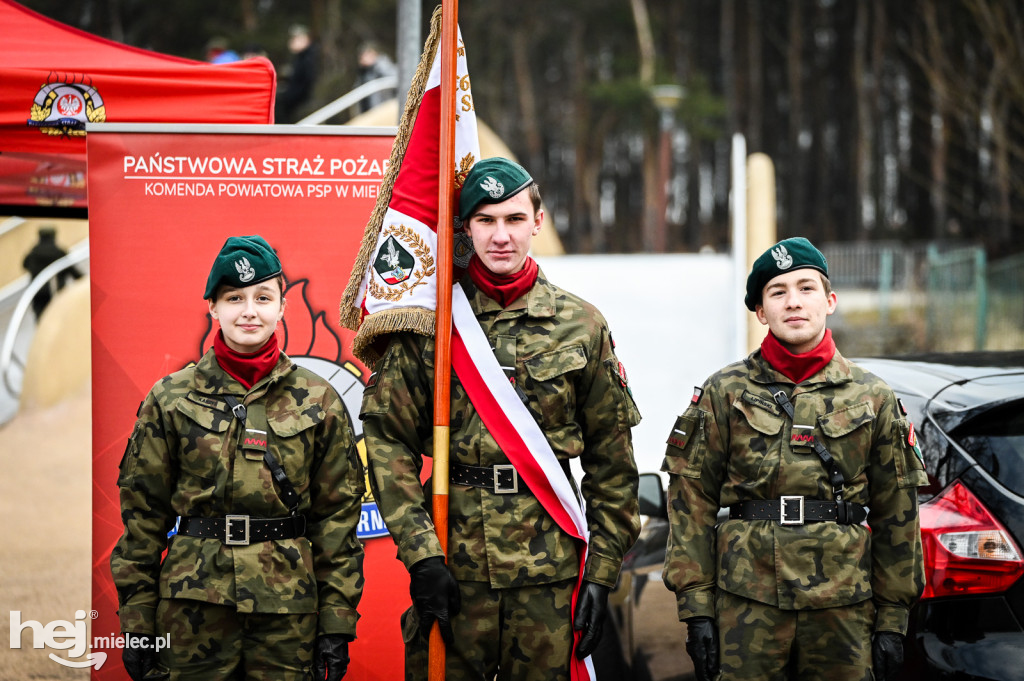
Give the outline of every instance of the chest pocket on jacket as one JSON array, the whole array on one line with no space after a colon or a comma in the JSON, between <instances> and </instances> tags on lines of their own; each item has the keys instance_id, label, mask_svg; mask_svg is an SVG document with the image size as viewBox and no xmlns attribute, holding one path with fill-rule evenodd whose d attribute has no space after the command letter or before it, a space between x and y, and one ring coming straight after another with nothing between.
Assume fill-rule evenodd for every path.
<instances>
[{"instance_id":1,"label":"chest pocket on jacket","mask_svg":"<svg viewBox=\"0 0 1024 681\"><path fill-rule=\"evenodd\" d=\"M270 450L283 468L295 489L300 492L307 487L311 468L314 464L314 456L316 452L316 426L323 422L326 414L314 404L313 408L300 412L289 410L273 414L268 413L268 423L273 435L269 441Z\"/></svg>"},{"instance_id":2,"label":"chest pocket on jacket","mask_svg":"<svg viewBox=\"0 0 1024 681\"><path fill-rule=\"evenodd\" d=\"M867 466L872 444L873 430L872 425L875 420L875 415L870 403L862 402L818 417L818 424L822 432L826 437L825 447L841 462L849 479L861 473ZM830 442L836 442L835 446Z\"/></svg>"},{"instance_id":3,"label":"chest pocket on jacket","mask_svg":"<svg viewBox=\"0 0 1024 681\"><path fill-rule=\"evenodd\" d=\"M775 436L779 434L787 418L781 412L781 408L774 404L770 397L766 398L756 394L744 391L732 405L742 416L744 422L749 426L750 430L746 435L750 437L757 437L757 435Z\"/></svg>"},{"instance_id":4,"label":"chest pocket on jacket","mask_svg":"<svg viewBox=\"0 0 1024 681\"><path fill-rule=\"evenodd\" d=\"M535 407L539 412L546 427L560 426L574 419L576 407L572 373L586 368L587 360L583 347L578 344L543 353L523 362L531 381L527 391Z\"/></svg>"},{"instance_id":5,"label":"chest pocket on jacket","mask_svg":"<svg viewBox=\"0 0 1024 681\"><path fill-rule=\"evenodd\" d=\"M730 423L729 466L731 474L747 480L764 482L773 475L772 471L779 464L770 462L776 461L781 454L781 434L788 419L770 396L745 391L733 401Z\"/></svg>"},{"instance_id":6,"label":"chest pocket on jacket","mask_svg":"<svg viewBox=\"0 0 1024 681\"><path fill-rule=\"evenodd\" d=\"M183 417L179 431L179 459L181 472L205 480L221 482L226 478L228 468L222 461L227 445L227 432L234 417L225 402L203 395L191 393L176 400L175 409Z\"/></svg>"}]
</instances>

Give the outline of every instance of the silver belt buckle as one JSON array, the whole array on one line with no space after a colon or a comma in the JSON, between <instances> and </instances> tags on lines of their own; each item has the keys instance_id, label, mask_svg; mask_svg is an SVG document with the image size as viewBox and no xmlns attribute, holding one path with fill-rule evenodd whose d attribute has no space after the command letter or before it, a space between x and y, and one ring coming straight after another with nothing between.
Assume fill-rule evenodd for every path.
<instances>
[{"instance_id":1,"label":"silver belt buckle","mask_svg":"<svg viewBox=\"0 0 1024 681\"><path fill-rule=\"evenodd\" d=\"M493 492L497 494L509 494L518 492L518 475L514 466L510 464L493 465ZM512 482L511 487L503 487L500 482L499 473L505 470L509 470L512 474Z\"/></svg>"},{"instance_id":2,"label":"silver belt buckle","mask_svg":"<svg viewBox=\"0 0 1024 681\"><path fill-rule=\"evenodd\" d=\"M249 515L225 515L225 536L224 545L249 545ZM232 533L232 523L242 523L242 539L237 539L233 538Z\"/></svg>"},{"instance_id":3,"label":"silver belt buckle","mask_svg":"<svg viewBox=\"0 0 1024 681\"><path fill-rule=\"evenodd\" d=\"M780 499L780 525L804 525L804 496L782 496ZM798 513L796 518L791 518L787 513L787 502L795 502L798 504Z\"/></svg>"}]
</instances>

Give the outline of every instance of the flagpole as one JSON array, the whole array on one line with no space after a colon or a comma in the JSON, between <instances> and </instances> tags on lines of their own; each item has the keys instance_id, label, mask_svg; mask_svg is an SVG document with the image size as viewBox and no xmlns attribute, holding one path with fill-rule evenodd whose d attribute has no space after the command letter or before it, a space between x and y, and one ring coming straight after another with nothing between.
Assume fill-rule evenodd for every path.
<instances>
[{"instance_id":1,"label":"flagpole","mask_svg":"<svg viewBox=\"0 0 1024 681\"><path fill-rule=\"evenodd\" d=\"M457 60L457 34L458 0L442 0L442 26L440 47L441 95L438 214L437 237L437 302L436 306L432 473L432 499L433 521L442 551L447 557L448 531L449 448L450 436L451 310L453 243L453 209L455 121L455 91ZM429 636L428 681L442 681L445 677L445 647L436 621Z\"/></svg>"}]
</instances>

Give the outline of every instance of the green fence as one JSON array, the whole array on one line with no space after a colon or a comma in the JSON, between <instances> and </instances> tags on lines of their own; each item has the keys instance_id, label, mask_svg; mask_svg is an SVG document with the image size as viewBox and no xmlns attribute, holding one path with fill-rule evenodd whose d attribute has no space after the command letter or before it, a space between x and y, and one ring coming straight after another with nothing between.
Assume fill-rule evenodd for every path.
<instances>
[{"instance_id":1,"label":"green fence","mask_svg":"<svg viewBox=\"0 0 1024 681\"><path fill-rule=\"evenodd\" d=\"M852 356L944 351L1006 350L1024 349L1024 253L990 263L981 247L947 242L924 244L902 244L894 242L850 243L825 244L822 249L829 263L830 278L840 297L839 313L828 323L845 353Z\"/></svg>"},{"instance_id":2,"label":"green fence","mask_svg":"<svg viewBox=\"0 0 1024 681\"><path fill-rule=\"evenodd\" d=\"M1016 256L991 263L987 262L984 251L980 248L963 248L940 253L932 247L928 253L927 266L926 317L927 321L926 344L929 351L1003 350L1024 348L1024 256Z\"/></svg>"},{"instance_id":3,"label":"green fence","mask_svg":"<svg viewBox=\"0 0 1024 681\"><path fill-rule=\"evenodd\" d=\"M990 350L1020 349L1024 348L1024 254L989 264L986 275L987 297L987 333L983 347Z\"/></svg>"}]
</instances>

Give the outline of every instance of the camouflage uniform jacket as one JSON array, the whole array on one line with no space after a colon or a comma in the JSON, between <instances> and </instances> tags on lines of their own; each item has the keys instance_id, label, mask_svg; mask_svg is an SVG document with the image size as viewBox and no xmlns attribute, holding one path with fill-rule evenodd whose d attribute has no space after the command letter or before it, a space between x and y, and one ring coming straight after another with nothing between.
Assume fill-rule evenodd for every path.
<instances>
[{"instance_id":1,"label":"camouflage uniform jacket","mask_svg":"<svg viewBox=\"0 0 1024 681\"><path fill-rule=\"evenodd\" d=\"M514 381L567 473L569 459L579 458L584 474L581 484L591 538L585 578L604 585L614 586L623 556L638 535L637 472L632 453L630 429L640 418L620 371L605 320L593 306L545 281L542 272L529 292L504 309L474 287L467 275L462 282L473 310L503 367L514 367ZM366 389L361 412L374 494L403 561L408 568L423 558L442 555L420 480L423 454L432 452L434 339L405 332L393 336ZM494 589L542 584L575 577L580 573L576 542L558 527L532 493L498 494L488 489L452 485L449 491L449 565L458 580L489 582ZM510 463L483 423L454 372L451 378L450 461L478 467Z\"/></svg>"},{"instance_id":2,"label":"camouflage uniform jacket","mask_svg":"<svg viewBox=\"0 0 1024 681\"><path fill-rule=\"evenodd\" d=\"M680 619L714 615L714 587L788 611L849 605L873 598L877 609L875 630L905 632L909 607L923 589L923 562L916 488L927 483L922 461L917 456L912 427L891 389L881 380L837 354L825 368L796 387L762 358L759 350L713 375L673 426L662 470L670 474L669 512L671 529L664 574L665 583L676 592ZM784 495L802 495L809 499L834 499L824 465L804 438L793 438L794 422L811 429L840 466L845 479L845 499L869 507L868 527L825 522L782 526L777 521L729 519L716 526L718 508L749 500L777 500ZM796 418L791 420L773 398L768 385L773 382L789 392Z\"/></svg>"},{"instance_id":3,"label":"camouflage uniform jacket","mask_svg":"<svg viewBox=\"0 0 1024 681\"><path fill-rule=\"evenodd\" d=\"M319 613L319 632L354 635L362 584L362 547L355 535L365 484L348 413L331 384L282 355L273 370L248 391L218 365L212 349L198 363L159 380L143 401L120 468L118 481L124 532L111 554L111 567L119 598L121 630L153 634L156 604L162 598L188 599L235 607L240 613ZM306 536L241 545L226 545L218 539L175 535L161 564L161 555L177 516L223 517L234 513L266 518L288 517L289 513L261 453L240 447L244 429L224 399L229 394L247 406L249 428L255 427L254 413L264 410L268 424L268 446L301 498L298 512L306 515Z\"/></svg>"}]
</instances>

